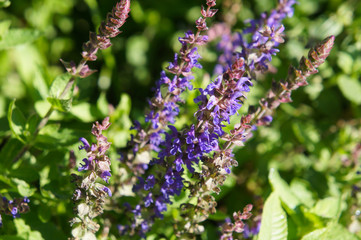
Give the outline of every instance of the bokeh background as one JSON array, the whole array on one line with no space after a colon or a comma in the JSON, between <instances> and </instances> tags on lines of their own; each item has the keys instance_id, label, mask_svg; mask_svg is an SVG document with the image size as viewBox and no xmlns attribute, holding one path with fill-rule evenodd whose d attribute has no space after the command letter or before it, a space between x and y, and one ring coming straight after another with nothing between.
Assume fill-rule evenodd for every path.
<instances>
[{"instance_id":1,"label":"bokeh background","mask_svg":"<svg viewBox=\"0 0 361 240\"><path fill-rule=\"evenodd\" d=\"M89 65L99 71L88 78L78 80L72 110L68 114L58 113L51 118L50 126L36 145L16 166L11 166L11 160L22 145L20 141L12 137L7 115L10 102L15 98L16 105L27 119L43 117L48 106L46 99L49 87L56 76L65 71L58 59L80 61L82 43L88 40L89 31L94 31L116 2L108 0L29 0L25 1L12 1L9 7L0 9L0 36L5 36L9 29L28 29L28 39L32 42L9 47L4 42L7 38L1 37L0 44L0 160L1 165L0 194L15 197L22 194L19 189L7 182L15 178L27 183L24 188L31 194L31 212L22 216L29 229L29 236L38 236L38 231L44 239L66 239L70 231L68 220L72 217L71 202L72 186L69 179L68 152L77 148L79 136L89 136L92 122L110 115L114 126L109 133L114 149L124 147L129 137L129 128L133 119L144 123L144 112L161 70L166 67L180 47L177 39L189 29L194 29L194 22L199 16L201 0L182 0L132 1L130 17L122 29L123 33L111 41L113 46L99 54L99 60ZM255 206L254 214L259 216L265 199L272 189L268 181L269 168L276 168L295 194L315 217L305 218L302 225L293 218L289 218L289 239L297 239L314 229L327 225L330 220L336 220L346 228L360 236L360 225L357 210L361 210L357 191L359 179L356 173L360 167L360 158L356 148L361 142L361 0L299 0L293 17L284 21L286 37L286 43L279 47L280 52L272 61L272 72L260 77L242 111L246 112L249 104L256 104L271 85L271 81L285 78L290 64L296 65L301 56L307 54L307 49L329 35L336 35L335 46L325 64L320 67L320 73L309 79L309 85L299 89L292 94L293 102L289 104L282 104L275 114L271 127L260 127L250 142L236 151L236 158L239 163L219 195L218 213L206 221L206 230L201 239L215 239L219 226L225 217L251 203ZM275 7L277 2L266 0L217 0L219 10L212 22L227 22L233 25L234 31L239 31L245 26L243 22ZM196 71L195 87L204 87L208 78L202 78L205 74L211 78L217 55L216 40L200 51L204 68ZM18 231L27 228L3 215L4 226L0 232L11 239L28 239ZM186 101L177 127L191 122L196 105L192 102L197 90L184 94ZM155 227L153 233L154 239L171 237L163 233L164 229ZM331 210L337 207L343 210L334 214ZM116 160L117 155L115 150L111 157ZM16 42L16 34L11 41Z\"/></svg>"}]
</instances>

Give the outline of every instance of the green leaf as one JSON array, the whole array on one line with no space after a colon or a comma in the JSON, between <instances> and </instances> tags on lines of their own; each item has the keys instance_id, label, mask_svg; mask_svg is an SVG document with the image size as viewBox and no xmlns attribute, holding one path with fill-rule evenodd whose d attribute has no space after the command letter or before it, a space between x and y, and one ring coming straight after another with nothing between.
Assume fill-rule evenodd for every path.
<instances>
[{"instance_id":1,"label":"green leaf","mask_svg":"<svg viewBox=\"0 0 361 240\"><path fill-rule=\"evenodd\" d=\"M7 34L4 35L0 41L0 50L2 50L14 47L20 45L30 43L34 41L41 36L41 34L38 30L26 29L9 29L7 33Z\"/></svg>"},{"instance_id":2,"label":"green leaf","mask_svg":"<svg viewBox=\"0 0 361 240\"><path fill-rule=\"evenodd\" d=\"M353 61L354 61L351 55L345 52L338 52L338 56L337 61L338 66L342 69L344 73L349 74L353 73L352 72L353 65Z\"/></svg>"},{"instance_id":3,"label":"green leaf","mask_svg":"<svg viewBox=\"0 0 361 240\"><path fill-rule=\"evenodd\" d=\"M320 140L320 135L315 127L315 125L309 122L304 122L296 121L292 123L292 128L296 136L301 143L305 145L310 152L314 151L316 145Z\"/></svg>"},{"instance_id":4,"label":"green leaf","mask_svg":"<svg viewBox=\"0 0 361 240\"><path fill-rule=\"evenodd\" d=\"M271 168L269 174L269 180L271 185L275 192L279 195L281 199L287 206L289 208L294 210L299 204L300 206L300 201L293 193L287 183L287 182L283 180L280 176L278 172L275 168Z\"/></svg>"},{"instance_id":5,"label":"green leaf","mask_svg":"<svg viewBox=\"0 0 361 240\"><path fill-rule=\"evenodd\" d=\"M46 223L50 220L51 216L51 212L52 212L49 206L48 207L49 203L43 203L41 207L39 208L38 212L38 216L40 220L42 223Z\"/></svg>"},{"instance_id":6,"label":"green leaf","mask_svg":"<svg viewBox=\"0 0 361 240\"><path fill-rule=\"evenodd\" d=\"M357 104L361 104L361 83L356 79L351 79L349 76L345 75L341 75L337 78L337 82L340 89L345 98L352 102Z\"/></svg>"},{"instance_id":7,"label":"green leaf","mask_svg":"<svg viewBox=\"0 0 361 240\"><path fill-rule=\"evenodd\" d=\"M18 193L24 197L28 197L32 196L35 192L36 190L35 188L31 188L28 183L23 180L15 178L12 178L12 181L17 185Z\"/></svg>"},{"instance_id":8,"label":"green leaf","mask_svg":"<svg viewBox=\"0 0 361 240\"><path fill-rule=\"evenodd\" d=\"M105 92L102 92L99 97L97 101L97 107L99 111L100 111L103 116L103 117L108 116L109 112L108 101L107 101Z\"/></svg>"},{"instance_id":9,"label":"green leaf","mask_svg":"<svg viewBox=\"0 0 361 240\"><path fill-rule=\"evenodd\" d=\"M41 149L51 149L64 147L74 143L77 142L79 137L80 133L75 131L75 130L67 128L60 128L60 124L48 124L43 128L41 129L37 138L36 137L36 142L35 146Z\"/></svg>"},{"instance_id":10,"label":"green leaf","mask_svg":"<svg viewBox=\"0 0 361 240\"><path fill-rule=\"evenodd\" d=\"M309 183L307 181L300 179L295 178L295 179L292 180L290 186L292 192L302 203L303 204L309 208L311 208L314 204L315 202L314 195L310 189Z\"/></svg>"},{"instance_id":11,"label":"green leaf","mask_svg":"<svg viewBox=\"0 0 361 240\"><path fill-rule=\"evenodd\" d=\"M96 107L88 103L84 102L83 102L73 106L70 112L71 112L71 114L78 118L80 120L84 122L91 122L95 121L95 118L93 114L92 113L97 111Z\"/></svg>"},{"instance_id":12,"label":"green leaf","mask_svg":"<svg viewBox=\"0 0 361 240\"><path fill-rule=\"evenodd\" d=\"M11 22L10 20L3 20L5 21L1 21L0 24L0 40L2 39L2 35L3 36L7 33L10 26ZM0 3L1 5L1 1Z\"/></svg>"},{"instance_id":13,"label":"green leaf","mask_svg":"<svg viewBox=\"0 0 361 240\"><path fill-rule=\"evenodd\" d=\"M0 153L0 160L1 166L5 168L6 169L10 168L12 165L12 159L14 159L19 152L19 151L23 146L24 144L16 138L11 138L10 140L6 142L5 146L2 147ZM5 169L1 168L0 170L0 172Z\"/></svg>"},{"instance_id":14,"label":"green leaf","mask_svg":"<svg viewBox=\"0 0 361 240\"><path fill-rule=\"evenodd\" d=\"M23 135L24 132L26 128L26 120L24 116L20 110L15 106L15 100L16 102L15 98L10 104L9 106L8 115L8 120L10 128L17 139L18 139L22 142L25 143L25 139Z\"/></svg>"},{"instance_id":15,"label":"green leaf","mask_svg":"<svg viewBox=\"0 0 361 240\"><path fill-rule=\"evenodd\" d=\"M282 208L281 203L279 197L274 191L268 198L265 203L262 216L261 225L259 236L259 239L272 240L286 240L288 235L287 224L287 218L286 214Z\"/></svg>"},{"instance_id":16,"label":"green leaf","mask_svg":"<svg viewBox=\"0 0 361 240\"><path fill-rule=\"evenodd\" d=\"M44 240L40 232L31 230L30 226L27 225L23 219L19 218L15 219L14 218L14 222L18 233L18 236L28 240Z\"/></svg>"},{"instance_id":17,"label":"green leaf","mask_svg":"<svg viewBox=\"0 0 361 240\"><path fill-rule=\"evenodd\" d=\"M5 8L9 6L10 6L11 3L10 0L0 0L0 8Z\"/></svg>"},{"instance_id":18,"label":"green leaf","mask_svg":"<svg viewBox=\"0 0 361 240\"><path fill-rule=\"evenodd\" d=\"M55 109L62 112L68 112L71 108L72 103L72 99L64 100L56 98L50 97L47 98L48 101L52 106Z\"/></svg>"},{"instance_id":19,"label":"green leaf","mask_svg":"<svg viewBox=\"0 0 361 240\"><path fill-rule=\"evenodd\" d=\"M355 236L355 235L351 233L345 228L341 225L337 223L332 223L327 226L327 227L320 229L318 229L306 235L301 239L304 240L321 240L325 239L340 240L359 240L359 238Z\"/></svg>"},{"instance_id":20,"label":"green leaf","mask_svg":"<svg viewBox=\"0 0 361 240\"><path fill-rule=\"evenodd\" d=\"M322 199L317 202L314 208L311 209L311 212L319 216L326 218L334 218L337 216L340 209L340 199L336 197L327 197L329 198Z\"/></svg>"},{"instance_id":21,"label":"green leaf","mask_svg":"<svg viewBox=\"0 0 361 240\"><path fill-rule=\"evenodd\" d=\"M72 89L68 90L67 94L65 96L61 96L68 83L72 76L68 73L64 73L56 77L52 83L50 89L50 97L47 98L48 102L51 104L54 109L64 112L66 112L70 111L72 103L72 96L73 92Z\"/></svg>"}]
</instances>

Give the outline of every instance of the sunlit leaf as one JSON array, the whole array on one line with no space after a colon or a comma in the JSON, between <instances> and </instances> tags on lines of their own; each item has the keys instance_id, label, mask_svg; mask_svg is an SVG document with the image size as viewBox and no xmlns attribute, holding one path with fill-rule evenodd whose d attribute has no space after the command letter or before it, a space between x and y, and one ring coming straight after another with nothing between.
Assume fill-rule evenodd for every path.
<instances>
[{"instance_id":1,"label":"sunlit leaf","mask_svg":"<svg viewBox=\"0 0 361 240\"><path fill-rule=\"evenodd\" d=\"M352 102L356 103L357 104L361 104L361 84L359 80L355 79L351 79L349 76L345 75L340 75L338 78L337 82L340 89L345 98L346 98Z\"/></svg>"},{"instance_id":2,"label":"sunlit leaf","mask_svg":"<svg viewBox=\"0 0 361 240\"><path fill-rule=\"evenodd\" d=\"M68 83L70 80L72 76L70 74L66 73L55 78L51 85L50 90L50 97L47 98L48 102L52 105L53 108L63 112L67 112L70 111L72 103L72 91L71 87L68 89L65 95L63 94L64 90L68 85Z\"/></svg>"},{"instance_id":3,"label":"sunlit leaf","mask_svg":"<svg viewBox=\"0 0 361 240\"><path fill-rule=\"evenodd\" d=\"M15 137L19 139L20 141L25 142L25 138L24 138L23 134L26 128L26 119L22 113L15 105L15 100L14 100L10 103L8 113L8 119L10 128L12 131Z\"/></svg>"},{"instance_id":4,"label":"sunlit leaf","mask_svg":"<svg viewBox=\"0 0 361 240\"><path fill-rule=\"evenodd\" d=\"M28 183L23 180L15 178L12 178L12 181L17 185L18 193L24 197L29 197L33 195L35 193L36 189L31 187L30 186Z\"/></svg>"},{"instance_id":5,"label":"sunlit leaf","mask_svg":"<svg viewBox=\"0 0 361 240\"><path fill-rule=\"evenodd\" d=\"M319 216L326 218L334 218L338 215L340 207L340 199L336 197L327 197L329 198L322 199L317 202L313 209L311 209L311 212L314 213Z\"/></svg>"},{"instance_id":6,"label":"sunlit leaf","mask_svg":"<svg viewBox=\"0 0 361 240\"><path fill-rule=\"evenodd\" d=\"M318 229L306 235L301 239L304 240L321 240L325 239L340 240L359 240L359 238L354 235L341 225L337 223L332 223L327 226L327 227L320 229Z\"/></svg>"},{"instance_id":7,"label":"sunlit leaf","mask_svg":"<svg viewBox=\"0 0 361 240\"><path fill-rule=\"evenodd\" d=\"M259 239L276 240L286 240L288 235L287 224L287 217L285 212L281 206L281 202L277 193L273 192L267 199L265 203L262 216L261 225L259 236Z\"/></svg>"},{"instance_id":8,"label":"sunlit leaf","mask_svg":"<svg viewBox=\"0 0 361 240\"><path fill-rule=\"evenodd\" d=\"M41 36L41 34L38 30L26 29L11 29L7 31L7 32L2 38L0 41L0 50L6 49L20 45L30 43L34 41Z\"/></svg>"},{"instance_id":9,"label":"sunlit leaf","mask_svg":"<svg viewBox=\"0 0 361 240\"><path fill-rule=\"evenodd\" d=\"M279 196L282 201L291 209L295 209L300 203L299 199L294 195L286 181L283 180L280 176L278 172L275 168L271 168L269 174L269 180L271 185L274 190Z\"/></svg>"}]
</instances>

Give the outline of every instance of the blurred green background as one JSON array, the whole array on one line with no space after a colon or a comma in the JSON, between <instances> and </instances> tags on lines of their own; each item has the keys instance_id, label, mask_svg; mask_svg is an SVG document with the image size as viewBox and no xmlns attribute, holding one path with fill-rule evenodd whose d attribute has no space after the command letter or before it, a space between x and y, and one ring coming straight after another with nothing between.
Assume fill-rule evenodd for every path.
<instances>
[{"instance_id":1,"label":"blurred green background","mask_svg":"<svg viewBox=\"0 0 361 240\"><path fill-rule=\"evenodd\" d=\"M92 122L110 115L113 125L109 135L114 147L124 147L129 136L129 129L132 120L144 121L144 110L160 73L181 47L177 40L187 29L194 29L194 20L199 17L200 7L206 1L196 0L190 1L180 0L132 1L130 17L122 29L123 33L112 40L112 47L98 54L99 60L88 65L99 71L90 77L78 81L72 110L68 113L58 113L52 116L50 123L39 142L16 166L11 166L11 160L23 143L12 137L7 115L10 102L15 98L17 107L22 113L29 127L32 120L44 115L48 105L46 100L50 86L55 77L65 71L58 59L79 62L82 43L88 40L89 31L94 31L116 2L107 0L30 0L26 1L11 1L10 6L0 9L0 159L2 175L0 193L7 196L23 195L15 187L7 182L16 178L26 182L25 187L32 194L31 201L32 211L13 223L9 217L3 217L6 226L0 230L0 234L16 235L21 239L28 239L19 233L25 221L31 228L26 236L38 236L37 230L44 239L65 239L69 234L68 221L71 217L71 193L73 188L69 181L68 150L76 150L78 137L88 136ZM272 79L279 80L286 77L289 64L297 65L301 56L307 54L307 49L329 35L336 35L335 46L325 64L320 67L320 73L309 79L309 85L293 92L293 103L282 105L275 114L271 127L261 127L245 148L237 149L236 157L239 164L219 196L218 214L206 222L206 232L202 235L202 239L213 239L220 223L228 216L250 203L255 205L254 215L261 211L265 199L275 187L267 182L270 167L277 169L292 191L301 201L306 210L296 213L288 210L289 239L297 239L314 229L324 227L332 220L336 220L345 227L361 236L359 218L355 213L360 207L358 192L353 190L360 180L356 173L360 166L360 158L354 155L361 138L361 2L356 0L300 0L295 7L294 18L284 20L286 31L286 43L279 47L280 53L271 61L276 71L260 78L249 96L243 112L247 111L247 104L256 104L270 86ZM276 1L263 0L241 1L224 0L216 2L220 11L213 20L233 22L235 31L242 30L244 20L254 18L276 6ZM211 42L207 48L201 50L203 69L196 71L195 86L204 86L207 82L201 77L207 72L212 73L217 56L216 42ZM192 120L194 109L193 98L197 92L184 94L186 101L178 127ZM342 209L335 213L326 211L329 206ZM25 45L17 41L20 28ZM164 229L155 228L153 237ZM302 222L295 218L298 213L302 218ZM113 159L118 157L114 150Z\"/></svg>"}]
</instances>

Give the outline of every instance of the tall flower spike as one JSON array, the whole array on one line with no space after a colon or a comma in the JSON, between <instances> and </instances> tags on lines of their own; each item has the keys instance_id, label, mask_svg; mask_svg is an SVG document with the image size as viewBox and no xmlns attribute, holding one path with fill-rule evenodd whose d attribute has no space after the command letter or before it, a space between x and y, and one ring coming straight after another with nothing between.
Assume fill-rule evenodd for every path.
<instances>
[{"instance_id":1,"label":"tall flower spike","mask_svg":"<svg viewBox=\"0 0 361 240\"><path fill-rule=\"evenodd\" d=\"M98 30L98 34L90 31L89 37L89 41L83 44L82 59L78 66L72 61L70 62L66 62L61 59L60 60L63 64L68 72L74 76L78 76L84 78L90 75L95 72L95 70L91 70L86 63L88 61L94 61L98 58L96 55L99 49L105 49L111 46L110 38L113 38L122 32L118 29L122 27L129 15L130 9L130 0L122 0L116 4L111 13L108 13L106 20L102 22Z\"/></svg>"},{"instance_id":2,"label":"tall flower spike","mask_svg":"<svg viewBox=\"0 0 361 240\"><path fill-rule=\"evenodd\" d=\"M242 146L247 139L251 137L251 132L255 124L260 125L272 121L271 115L273 110L278 107L280 103L290 101L291 92L299 87L307 84L306 78L312 74L317 73L316 68L322 64L329 55L334 43L334 36L330 36L324 40L314 48L309 51L309 58L301 58L299 69L295 68L291 68L286 80L274 85L267 95L268 97L260 101L260 106L257 110L253 110L246 116L241 118L241 120L230 133L222 136L226 142L211 156L203 158L202 172L193 176L197 180L191 184L186 188L189 188L193 196L197 196L197 205L187 205L186 210L190 208L195 210L197 214L187 215L189 226L196 226L198 222L203 221L199 216L204 216L210 213L214 213L214 209L211 203L214 200L210 194L213 192L219 192L229 172L225 171L224 166L237 166L237 161L234 160L232 152L235 145ZM207 204L202 204L206 202Z\"/></svg>"},{"instance_id":3,"label":"tall flower spike","mask_svg":"<svg viewBox=\"0 0 361 240\"><path fill-rule=\"evenodd\" d=\"M134 174L133 179L137 179L136 176L142 174L147 169L150 158L150 154L143 154L152 151L162 151L159 146L163 143L167 145L167 139L176 134L171 126L171 134L166 133L166 139L165 143L162 136L165 132L168 125L175 123L175 119L179 111L179 104L183 102L179 95L187 89L192 89L191 81L193 77L192 69L202 67L199 62L200 56L198 52L198 46L205 45L208 41L208 36L202 33L208 29L206 19L214 16L217 10L212 8L215 4L215 0L207 0L207 8L202 7L201 14L203 16L196 20L196 28L198 29L195 33L191 31L186 32L184 37L178 39L181 44L180 52L174 55L174 59L167 68L168 72L173 76L167 76L166 72L162 71L155 90L155 96L149 102L150 109L145 121L150 123L146 129L142 129L139 124L135 124L134 128L138 131L129 144L131 151L121 154L124 156L123 160L130 169L132 169ZM163 186L161 191L165 191L163 197L159 199L158 195L152 195L148 193L144 196L145 204L151 209L155 209L155 217L161 217L166 208L166 203L169 203L168 194L165 189L175 187L170 195L179 194L182 184L181 172L168 171L166 174L166 182ZM143 179L134 189L146 189L150 191L152 188L150 184L142 185ZM169 151L173 153L180 151L179 147L175 144ZM166 94L162 94L161 88L167 87L168 91ZM149 221L147 226L150 227L153 221ZM139 222L137 219L135 226L139 227ZM143 227L139 234L144 234ZM181 160L178 164L178 170L181 165ZM128 184L136 182L134 181L128 181ZM149 205L153 202L156 207ZM144 161L139 162L140 158Z\"/></svg>"},{"instance_id":4,"label":"tall flower spike","mask_svg":"<svg viewBox=\"0 0 361 240\"><path fill-rule=\"evenodd\" d=\"M79 176L75 174L72 174L73 180L77 187L73 195L73 202L77 205L76 210L77 216L72 219L71 222L73 239L91 238L98 231L99 226L93 219L99 215L102 214L106 196L112 197L112 193L110 189L102 184L98 183L98 179L103 179L107 184L111 175L110 172L110 160L106 153L110 146L110 144L102 133L102 131L107 129L110 125L108 117L103 120L102 125L97 122L93 125L91 133L97 138L97 143L90 145L85 138L79 138L83 145L79 146L79 150L85 150L88 156L81 161L85 162L78 169L79 172L84 172L84 176Z\"/></svg>"},{"instance_id":5,"label":"tall flower spike","mask_svg":"<svg viewBox=\"0 0 361 240\"><path fill-rule=\"evenodd\" d=\"M218 31L221 35L221 40L218 45L218 49L222 52L218 59L218 63L216 66L214 71L217 75L221 73L229 67L236 56L246 59L250 59L248 63L251 70L264 71L268 69L267 62L270 61L272 55L275 55L279 50L275 48L281 43L283 43L283 34L284 28L282 24L282 20L287 17L292 17L294 9L291 7L297 2L293 0L279 0L279 2L276 9L272 10L269 14L263 13L261 14L261 18L249 20L245 21L251 25L242 31L242 33L231 33L230 29L226 25L222 25L223 31ZM252 35L252 40L248 43L245 37L246 33ZM234 54L236 50L241 47L242 51L237 54ZM212 30L213 34L217 34L215 30Z\"/></svg>"},{"instance_id":6,"label":"tall flower spike","mask_svg":"<svg viewBox=\"0 0 361 240\"><path fill-rule=\"evenodd\" d=\"M160 189L150 189L145 187L144 180L139 182L135 189L138 193L140 189L145 189L145 197L152 193L154 205L149 204L149 198L144 198L144 202L146 202L150 212L154 212L154 217L163 218L163 212L167 210L167 204L172 204L171 200L174 195L179 195L184 187L184 180L182 176L186 168L194 175L197 180L210 177L209 181L205 182L202 181L197 184L189 183L185 187L190 190L192 196L198 196L198 202L196 206L190 204L183 208L189 216L185 217L185 221L179 222L177 228L180 232L176 233L181 237L184 234L200 232L202 228L198 223L205 220L209 215L215 212L216 203L210 192L220 193L219 185L223 184L231 167L237 165L237 162L232 159L232 152L227 150L221 153L227 154L226 160L219 159L212 161L212 152L219 152L221 149L219 145L219 141L225 134L223 128L225 127L224 122L230 122L230 117L237 113L246 98L246 93L250 91L250 87L252 86L251 77L255 75L256 68L252 67L254 63L252 54L244 54L247 58L245 59L239 55L232 59L233 62L226 71L213 82L208 85L205 89L200 89L201 95L195 99L195 103L199 103L199 108L196 113L197 123L179 133L175 127L169 126L171 133L166 133L166 140L164 144L164 148L158 153L158 158L153 160L151 164L155 164L162 169L155 174L157 182L161 185ZM194 171L193 164L197 164L202 160L204 168L201 175ZM173 71L178 71L179 67L175 61L172 65ZM190 214L192 211L188 211L189 208L197 209L194 214ZM271 60L270 56L262 61L267 62ZM283 32L283 28L278 28L277 33ZM211 173L221 171L221 174L212 175ZM272 30L264 34L272 35ZM186 41L180 39L184 47ZM188 34L190 38L194 38L189 32ZM204 28L198 21L197 25ZM259 45L257 49L262 48Z\"/></svg>"}]
</instances>

